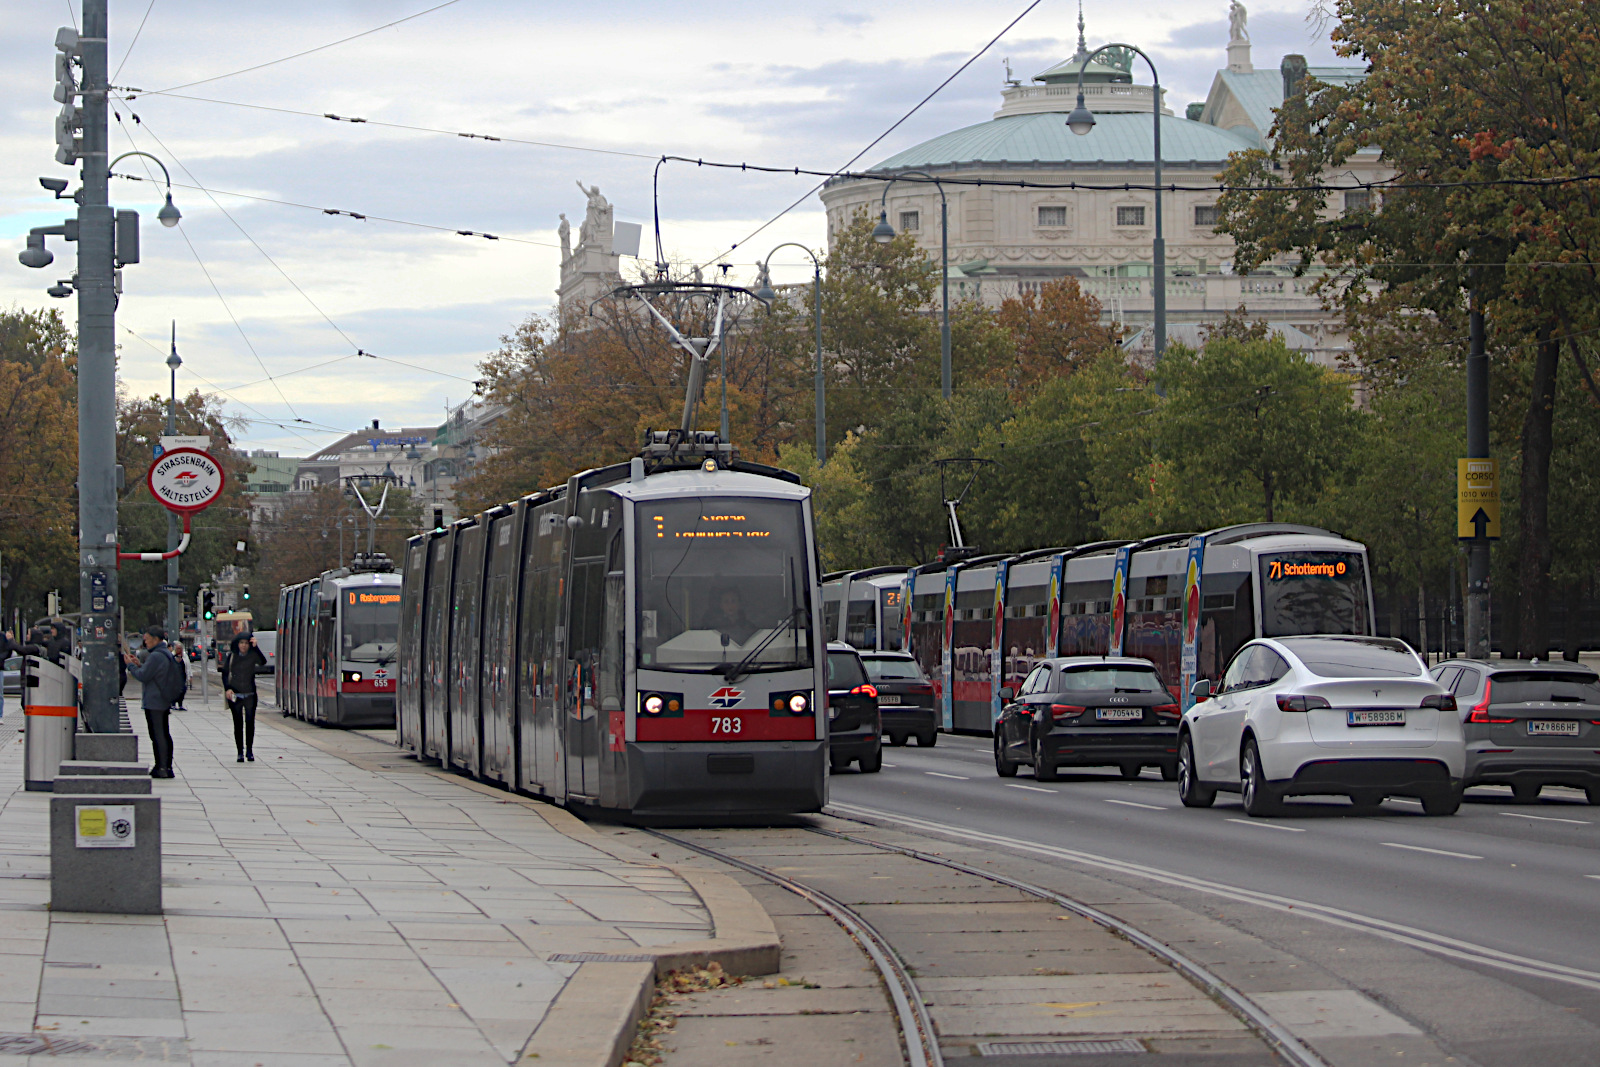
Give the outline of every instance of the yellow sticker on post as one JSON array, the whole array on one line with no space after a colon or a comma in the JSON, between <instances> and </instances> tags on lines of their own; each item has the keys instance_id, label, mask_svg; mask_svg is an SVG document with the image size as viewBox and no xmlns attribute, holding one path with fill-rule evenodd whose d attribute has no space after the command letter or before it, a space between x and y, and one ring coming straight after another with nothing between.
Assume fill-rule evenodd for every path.
<instances>
[{"instance_id":1,"label":"yellow sticker on post","mask_svg":"<svg viewBox=\"0 0 1600 1067\"><path fill-rule=\"evenodd\" d=\"M76 809L75 832L77 848L133 848L135 844L135 808L131 805L78 805Z\"/></svg>"},{"instance_id":2,"label":"yellow sticker on post","mask_svg":"<svg viewBox=\"0 0 1600 1067\"><path fill-rule=\"evenodd\" d=\"M1489 458L1459 458L1458 463L1458 539L1500 539L1500 504L1497 461Z\"/></svg>"}]
</instances>

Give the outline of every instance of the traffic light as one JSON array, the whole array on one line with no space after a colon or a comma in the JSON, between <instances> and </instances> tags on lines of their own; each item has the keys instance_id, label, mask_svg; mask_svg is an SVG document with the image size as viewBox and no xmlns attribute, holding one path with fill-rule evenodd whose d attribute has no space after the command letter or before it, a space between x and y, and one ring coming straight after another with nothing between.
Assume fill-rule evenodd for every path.
<instances>
[{"instance_id":1,"label":"traffic light","mask_svg":"<svg viewBox=\"0 0 1600 1067\"><path fill-rule=\"evenodd\" d=\"M250 591L248 585L244 585L242 588L242 599L247 602L250 598Z\"/></svg>"},{"instance_id":2,"label":"traffic light","mask_svg":"<svg viewBox=\"0 0 1600 1067\"><path fill-rule=\"evenodd\" d=\"M214 596L211 590L207 589L202 592L202 618L209 621L215 619L214 600Z\"/></svg>"},{"instance_id":3,"label":"traffic light","mask_svg":"<svg viewBox=\"0 0 1600 1067\"><path fill-rule=\"evenodd\" d=\"M53 98L63 106L55 121L55 138L58 145L56 159L61 164L70 165L77 161L82 149L82 140L78 133L83 123L82 114L74 101L80 91L74 68L74 56L82 55L78 35L72 28L63 27L59 30L55 42L58 53L55 60L56 82Z\"/></svg>"}]
</instances>

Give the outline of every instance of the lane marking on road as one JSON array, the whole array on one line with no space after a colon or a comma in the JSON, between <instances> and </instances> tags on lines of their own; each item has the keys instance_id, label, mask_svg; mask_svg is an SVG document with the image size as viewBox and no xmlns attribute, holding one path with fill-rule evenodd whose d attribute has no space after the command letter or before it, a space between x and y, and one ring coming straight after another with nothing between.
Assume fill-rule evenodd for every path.
<instances>
[{"instance_id":1,"label":"lane marking on road","mask_svg":"<svg viewBox=\"0 0 1600 1067\"><path fill-rule=\"evenodd\" d=\"M1411 805L1420 806L1422 801L1410 798L1391 797L1386 798L1388 802L1399 803Z\"/></svg>"},{"instance_id":2,"label":"lane marking on road","mask_svg":"<svg viewBox=\"0 0 1600 1067\"><path fill-rule=\"evenodd\" d=\"M1007 787L1056 795L1057 790L1050 789L1018 783L1004 783Z\"/></svg>"},{"instance_id":3,"label":"lane marking on road","mask_svg":"<svg viewBox=\"0 0 1600 1067\"><path fill-rule=\"evenodd\" d=\"M892 769L897 769L899 765L886 762L881 764L882 767Z\"/></svg>"},{"instance_id":4,"label":"lane marking on road","mask_svg":"<svg viewBox=\"0 0 1600 1067\"><path fill-rule=\"evenodd\" d=\"M1400 843L1390 842L1382 842L1383 846L1438 855L1471 860L1482 860L1482 856Z\"/></svg>"},{"instance_id":5,"label":"lane marking on road","mask_svg":"<svg viewBox=\"0 0 1600 1067\"><path fill-rule=\"evenodd\" d=\"M970 780L969 776L956 775L939 772L925 771L924 774L944 778L958 780Z\"/></svg>"},{"instance_id":6,"label":"lane marking on road","mask_svg":"<svg viewBox=\"0 0 1600 1067\"><path fill-rule=\"evenodd\" d=\"M1262 907L1299 918L1314 918L1326 924L1367 934L1446 957L1492 966L1508 971L1600 991L1600 972L1518 955L1450 936L1299 898L1255 891L1174 872L1168 867L1155 867L1086 852L951 826L897 813L831 801L828 809L871 822L904 826L924 833L1053 858ZM1600 880L1600 875L1587 875L1591 879Z\"/></svg>"},{"instance_id":7,"label":"lane marking on road","mask_svg":"<svg viewBox=\"0 0 1600 1067\"><path fill-rule=\"evenodd\" d=\"M1251 819L1230 818L1226 821L1247 826L1293 832L1306 832L1305 828L1287 826L1271 823L1267 823Z\"/></svg>"},{"instance_id":8,"label":"lane marking on road","mask_svg":"<svg viewBox=\"0 0 1600 1067\"><path fill-rule=\"evenodd\" d=\"M1530 815L1518 812L1502 812L1498 813L1504 816L1515 817L1540 821L1546 821L1578 825L1590 825L1589 821L1543 816Z\"/></svg>"},{"instance_id":9,"label":"lane marking on road","mask_svg":"<svg viewBox=\"0 0 1600 1067\"><path fill-rule=\"evenodd\" d=\"M1591 879L1600 880L1600 874L1592 874L1588 875L1585 875L1586 878Z\"/></svg>"},{"instance_id":10,"label":"lane marking on road","mask_svg":"<svg viewBox=\"0 0 1600 1067\"><path fill-rule=\"evenodd\" d=\"M1163 811L1170 809L1166 806L1152 805L1122 800L1107 798L1103 798L1105 802L1119 805L1128 806L1150 810Z\"/></svg>"}]
</instances>

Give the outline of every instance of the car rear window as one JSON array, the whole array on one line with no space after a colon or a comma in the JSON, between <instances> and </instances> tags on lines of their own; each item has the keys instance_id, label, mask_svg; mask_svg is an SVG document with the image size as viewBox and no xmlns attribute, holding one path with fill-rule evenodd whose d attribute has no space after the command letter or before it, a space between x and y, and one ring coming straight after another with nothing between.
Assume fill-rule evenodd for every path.
<instances>
[{"instance_id":1,"label":"car rear window","mask_svg":"<svg viewBox=\"0 0 1600 1067\"><path fill-rule=\"evenodd\" d=\"M1556 702L1577 702L1600 704L1600 680L1591 674L1576 672L1516 672L1508 671L1491 674L1491 703Z\"/></svg>"},{"instance_id":2,"label":"car rear window","mask_svg":"<svg viewBox=\"0 0 1600 1067\"><path fill-rule=\"evenodd\" d=\"M916 660L896 657L863 657L863 661L869 676L875 681L921 681L924 677Z\"/></svg>"},{"instance_id":3,"label":"car rear window","mask_svg":"<svg viewBox=\"0 0 1600 1067\"><path fill-rule=\"evenodd\" d=\"M1327 638L1294 638L1281 639L1312 673L1325 678L1413 677L1423 673L1423 668L1415 655L1399 641L1383 642Z\"/></svg>"},{"instance_id":4,"label":"car rear window","mask_svg":"<svg viewBox=\"0 0 1600 1067\"><path fill-rule=\"evenodd\" d=\"M859 658L852 652L830 651L827 656L828 672L828 684L830 689L851 689L866 682Z\"/></svg>"},{"instance_id":5,"label":"car rear window","mask_svg":"<svg viewBox=\"0 0 1600 1067\"><path fill-rule=\"evenodd\" d=\"M1065 668L1061 680L1061 690L1065 692L1110 692L1151 693L1163 691L1161 680L1154 669L1129 666Z\"/></svg>"}]
</instances>

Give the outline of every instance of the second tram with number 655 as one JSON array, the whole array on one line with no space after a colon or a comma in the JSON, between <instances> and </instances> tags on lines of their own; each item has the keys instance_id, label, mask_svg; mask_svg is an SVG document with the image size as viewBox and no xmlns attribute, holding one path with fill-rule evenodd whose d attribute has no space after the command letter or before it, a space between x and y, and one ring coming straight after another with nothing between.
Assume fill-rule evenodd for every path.
<instances>
[{"instance_id":1,"label":"second tram with number 655","mask_svg":"<svg viewBox=\"0 0 1600 1067\"><path fill-rule=\"evenodd\" d=\"M288 715L329 726L393 726L398 675L396 661L402 581L387 556L358 554L351 567L324 573L306 582L280 588L275 687L278 706Z\"/></svg>"}]
</instances>

